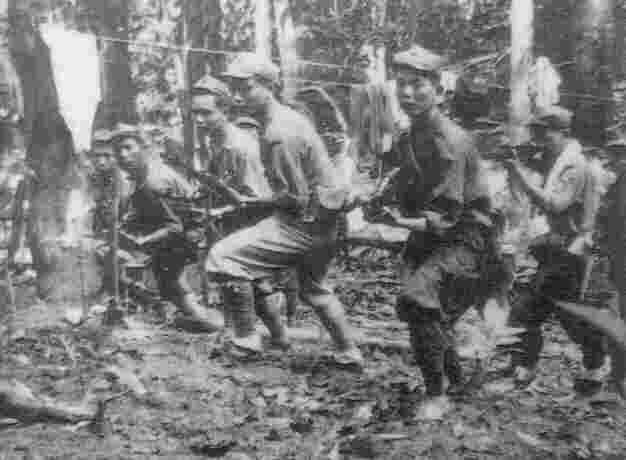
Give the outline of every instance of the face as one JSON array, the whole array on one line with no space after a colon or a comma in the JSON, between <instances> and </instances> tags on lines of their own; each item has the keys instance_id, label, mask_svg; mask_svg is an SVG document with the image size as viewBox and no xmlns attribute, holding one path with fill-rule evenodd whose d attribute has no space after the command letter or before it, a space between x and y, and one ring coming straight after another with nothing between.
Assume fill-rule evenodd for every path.
<instances>
[{"instance_id":1,"label":"face","mask_svg":"<svg viewBox=\"0 0 626 460\"><path fill-rule=\"evenodd\" d=\"M115 158L114 151L112 146L106 145L96 145L92 148L92 152L93 162L95 167L97 171L103 172L111 170L114 166L115 162Z\"/></svg>"},{"instance_id":2,"label":"face","mask_svg":"<svg viewBox=\"0 0 626 460\"><path fill-rule=\"evenodd\" d=\"M437 102L438 90L436 85L433 80L425 75L410 69L403 68L398 70L396 77L396 92L401 107L409 117L414 118L424 114L433 108Z\"/></svg>"},{"instance_id":3,"label":"face","mask_svg":"<svg viewBox=\"0 0 626 460\"><path fill-rule=\"evenodd\" d=\"M142 149L138 140L130 137L122 138L117 142L115 150L117 160L120 167L134 177L137 177L143 165L142 156Z\"/></svg>"},{"instance_id":4,"label":"face","mask_svg":"<svg viewBox=\"0 0 626 460\"><path fill-rule=\"evenodd\" d=\"M227 122L226 116L217 104L216 97L213 95L199 95L192 98L192 110L196 126L200 129L211 130Z\"/></svg>"},{"instance_id":5,"label":"face","mask_svg":"<svg viewBox=\"0 0 626 460\"><path fill-rule=\"evenodd\" d=\"M253 78L233 78L231 81L231 88L233 96L233 101L236 106L248 106L246 107L251 113L256 113L265 109L273 97L272 91Z\"/></svg>"}]
</instances>

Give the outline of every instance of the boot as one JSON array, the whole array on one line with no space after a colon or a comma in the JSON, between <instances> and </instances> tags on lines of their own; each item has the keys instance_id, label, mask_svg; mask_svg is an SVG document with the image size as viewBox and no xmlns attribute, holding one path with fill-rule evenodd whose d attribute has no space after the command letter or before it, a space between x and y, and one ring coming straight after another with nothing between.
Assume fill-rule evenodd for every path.
<instances>
[{"instance_id":1,"label":"boot","mask_svg":"<svg viewBox=\"0 0 626 460\"><path fill-rule=\"evenodd\" d=\"M336 363L342 366L354 367L362 371L364 367L364 360L354 338L349 324L345 315L343 306L335 296L328 296L323 299L317 298L314 302L310 302L314 308L316 313L329 333L334 343L338 350L334 353L333 358Z\"/></svg>"},{"instance_id":2,"label":"boot","mask_svg":"<svg viewBox=\"0 0 626 460\"><path fill-rule=\"evenodd\" d=\"M258 353L262 352L263 348L260 334L256 330L255 325L256 321L254 305L254 292L252 283L247 281L228 281L223 286L223 297L225 308L229 310L234 332L234 337L232 341L235 346L249 352Z\"/></svg>"},{"instance_id":3,"label":"boot","mask_svg":"<svg viewBox=\"0 0 626 460\"><path fill-rule=\"evenodd\" d=\"M270 333L272 345L282 349L287 349L290 347L287 336L287 330L281 319L280 305L276 300L276 296L268 296L258 297L256 300L256 309L257 313L267 328Z\"/></svg>"}]
</instances>

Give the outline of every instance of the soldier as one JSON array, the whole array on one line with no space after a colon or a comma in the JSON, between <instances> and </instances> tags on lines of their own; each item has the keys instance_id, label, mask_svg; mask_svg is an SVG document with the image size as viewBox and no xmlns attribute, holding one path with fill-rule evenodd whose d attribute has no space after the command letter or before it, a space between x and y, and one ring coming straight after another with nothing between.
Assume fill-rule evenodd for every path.
<instances>
[{"instance_id":1,"label":"soldier","mask_svg":"<svg viewBox=\"0 0 626 460\"><path fill-rule=\"evenodd\" d=\"M342 305L326 282L327 270L336 250L337 220L347 196L347 191L340 188L331 160L320 137L309 120L279 102L273 93L279 82L279 71L275 65L261 57L248 53L242 53L229 65L226 76L230 78L235 102L246 107L262 125L261 156L273 194L270 200L275 210L273 215L263 220L253 227L238 231L220 241L211 249L206 262L206 270L213 275L231 279L230 287L226 292L227 303L233 311L235 334L234 344L242 348L255 351L262 350L260 339L254 328L254 285L284 269L297 268L301 299L312 306L330 333L338 349L335 358L340 363L362 365L362 357L353 337ZM272 341L279 346L287 346L286 330L279 313L267 300L259 296L256 303L257 312L271 333Z\"/></svg>"},{"instance_id":2,"label":"soldier","mask_svg":"<svg viewBox=\"0 0 626 460\"><path fill-rule=\"evenodd\" d=\"M595 220L594 204L586 190L588 163L582 151L581 144L569 135L572 113L564 108L553 106L539 112L531 122L531 129L534 141L543 148L551 168L543 185L536 185L531 178L531 171L518 161L507 162L509 172L547 217L551 233L538 237L530 246L530 253L540 262L532 291L522 296L512 309L511 320L513 326L526 328L521 345L516 347L520 352L513 352L512 367L516 381L525 384L530 383L536 375L535 369L543 343L541 325L555 312L561 323L573 340L582 346L584 371L577 381L590 389L602 384L602 368L605 358L604 339L600 334L569 315L556 310L551 298L574 302L579 299L582 284L585 274Z\"/></svg>"},{"instance_id":3,"label":"soldier","mask_svg":"<svg viewBox=\"0 0 626 460\"><path fill-rule=\"evenodd\" d=\"M137 127L126 125L120 125L113 135L117 163L128 175L134 186L134 190L129 200L130 208L129 216L125 220L125 228L135 235L127 237L138 247L150 252L152 256L152 263L160 294L163 299L174 303L193 329L213 332L223 327L223 319L218 311L204 308L199 304L187 281L184 268L195 257L195 248L185 237L185 230L181 218L174 213L168 199L194 199L197 191L180 175L154 155L148 152L143 138Z\"/></svg>"},{"instance_id":4,"label":"soldier","mask_svg":"<svg viewBox=\"0 0 626 460\"><path fill-rule=\"evenodd\" d=\"M116 161L113 145L113 132L103 129L98 129L93 134L90 154L92 165L92 173L90 176L95 205L94 210L93 229L96 236L112 229L112 209L114 193L114 179ZM121 196L127 198L129 194L129 189L128 182L121 180L122 185Z\"/></svg>"},{"instance_id":5,"label":"soldier","mask_svg":"<svg viewBox=\"0 0 626 460\"><path fill-rule=\"evenodd\" d=\"M411 121L410 131L400 139L390 157L400 169L396 180L398 208L386 208L392 224L410 229L411 233L403 253L402 288L396 306L399 318L408 323L413 351L425 382L426 398L418 412L418 418L440 418L450 407L445 391L444 376L448 378L451 390L459 390L463 383L462 369L451 337L452 327L456 321L470 306L484 301L503 274L496 245L496 226L480 168L479 155L469 134L443 114L438 104L442 101L439 70L445 61L442 57L418 46L410 49L396 54L393 61L396 74L398 100Z\"/></svg>"},{"instance_id":6,"label":"soldier","mask_svg":"<svg viewBox=\"0 0 626 460\"><path fill-rule=\"evenodd\" d=\"M224 83L210 76L205 76L193 86L192 109L196 124L201 136L209 138L211 154L207 171L223 179L225 183L241 193L249 196L266 197L271 195L270 187L265 177L259 151L258 141L248 132L229 122L226 114L229 95L229 89Z\"/></svg>"},{"instance_id":7,"label":"soldier","mask_svg":"<svg viewBox=\"0 0 626 460\"><path fill-rule=\"evenodd\" d=\"M226 183L242 194L255 197L271 197L271 191L265 175L259 152L259 135L260 123L249 117L240 117L233 123L228 122L226 114L226 98L230 97L229 90L225 84L210 76L205 76L193 86L192 108L197 126L201 136L208 136L212 153L209 162L209 172L224 179ZM298 284L294 271L290 273L279 273L273 283L264 283L266 293L270 293L275 285L283 291L286 298L288 322L292 324L298 301ZM250 209L242 211L231 219L226 218L223 227L224 233L228 234L243 227L251 226L269 215L267 211Z\"/></svg>"}]
</instances>

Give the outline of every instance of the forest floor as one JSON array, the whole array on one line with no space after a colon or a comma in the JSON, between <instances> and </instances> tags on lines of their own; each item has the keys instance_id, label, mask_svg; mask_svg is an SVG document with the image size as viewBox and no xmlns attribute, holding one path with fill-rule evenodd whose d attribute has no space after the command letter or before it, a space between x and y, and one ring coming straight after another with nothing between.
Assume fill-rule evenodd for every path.
<instances>
[{"instance_id":1,"label":"forest floor","mask_svg":"<svg viewBox=\"0 0 626 460\"><path fill-rule=\"evenodd\" d=\"M471 346L484 321L472 311L459 324L459 339L466 358L464 365L473 382L454 402L454 409L443 421L429 422L415 420L414 411L422 396L422 381L408 350L408 332L396 319L393 305L396 288L393 258L379 250L374 254L352 253L333 268L333 278L354 326L359 328L367 365L362 373L334 367L326 357L332 348L328 338L306 307L301 307L290 352L270 351L260 359L241 359L224 347L224 335L189 334L157 323L151 312L131 315L126 328L105 329L96 316L77 328L66 323L67 307L39 304L20 310L14 331L0 357L0 379L18 379L34 391L68 403L80 402L87 391L119 395L106 406L104 422L96 434L87 424L24 423L0 417L0 460L27 459L252 459L488 459L626 459L626 412L622 406L577 396L573 389L573 378L581 360L578 351L555 322L546 325L546 341L537 382L522 390L503 378L489 377L499 363L497 358L483 362L483 369L472 356Z\"/></svg>"}]
</instances>

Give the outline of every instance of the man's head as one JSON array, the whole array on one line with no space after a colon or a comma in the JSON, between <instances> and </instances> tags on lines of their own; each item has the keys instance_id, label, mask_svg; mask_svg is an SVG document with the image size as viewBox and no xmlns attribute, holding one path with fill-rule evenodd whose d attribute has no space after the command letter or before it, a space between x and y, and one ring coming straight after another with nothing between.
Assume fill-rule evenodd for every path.
<instances>
[{"instance_id":1,"label":"man's head","mask_svg":"<svg viewBox=\"0 0 626 460\"><path fill-rule=\"evenodd\" d=\"M430 112L439 102L441 98L440 71L445 62L445 58L416 45L408 50L394 54L393 62L396 79L396 92L401 107L410 118L418 118Z\"/></svg>"},{"instance_id":2,"label":"man's head","mask_svg":"<svg viewBox=\"0 0 626 460\"><path fill-rule=\"evenodd\" d=\"M100 172L104 172L112 170L115 164L115 154L112 139L112 134L109 130L101 129L95 131L92 138L91 151L91 156L95 169Z\"/></svg>"},{"instance_id":3,"label":"man's head","mask_svg":"<svg viewBox=\"0 0 626 460\"><path fill-rule=\"evenodd\" d=\"M229 65L224 75L229 79L234 102L235 105L243 105L247 106L248 111L252 113L263 113L274 99L274 95L279 83L280 72L277 66L263 56L251 53L240 53Z\"/></svg>"},{"instance_id":4,"label":"man's head","mask_svg":"<svg viewBox=\"0 0 626 460\"><path fill-rule=\"evenodd\" d=\"M553 153L558 153L564 141L567 137L571 126L572 116L572 112L557 105L538 109L536 114L534 115L529 124L534 143L541 147L545 147L553 151Z\"/></svg>"},{"instance_id":5,"label":"man's head","mask_svg":"<svg viewBox=\"0 0 626 460\"><path fill-rule=\"evenodd\" d=\"M132 125L119 124L112 135L116 159L120 167L130 175L132 179L136 179L140 177L145 170L146 166L145 151L145 141L139 128Z\"/></svg>"},{"instance_id":6,"label":"man's head","mask_svg":"<svg viewBox=\"0 0 626 460\"><path fill-rule=\"evenodd\" d=\"M209 130L213 130L225 125L228 121L226 114L230 96L230 92L226 84L208 75L207 75L195 83L192 89L192 110L196 126L200 129Z\"/></svg>"}]
</instances>

